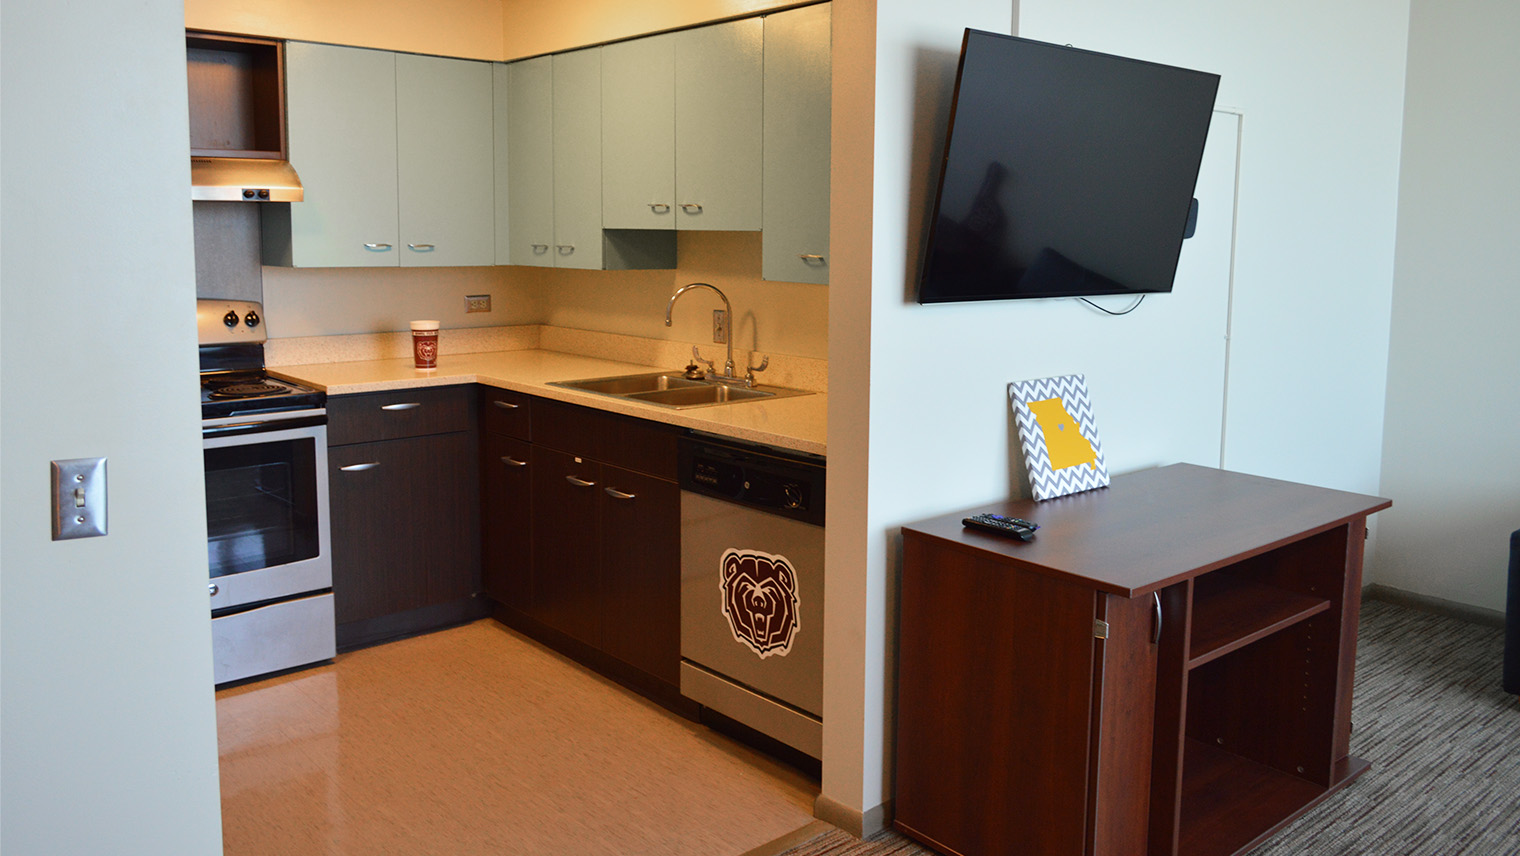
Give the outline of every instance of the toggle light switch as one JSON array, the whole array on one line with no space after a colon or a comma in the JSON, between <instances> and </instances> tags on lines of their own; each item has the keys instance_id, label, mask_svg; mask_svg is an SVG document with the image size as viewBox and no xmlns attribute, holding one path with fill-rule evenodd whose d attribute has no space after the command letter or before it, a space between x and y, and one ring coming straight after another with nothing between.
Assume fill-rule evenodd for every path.
<instances>
[{"instance_id":1,"label":"toggle light switch","mask_svg":"<svg viewBox=\"0 0 1520 856\"><path fill-rule=\"evenodd\" d=\"M53 510L52 521L52 540L64 540L107 535L106 498L106 457L61 460L51 461Z\"/></svg>"}]
</instances>

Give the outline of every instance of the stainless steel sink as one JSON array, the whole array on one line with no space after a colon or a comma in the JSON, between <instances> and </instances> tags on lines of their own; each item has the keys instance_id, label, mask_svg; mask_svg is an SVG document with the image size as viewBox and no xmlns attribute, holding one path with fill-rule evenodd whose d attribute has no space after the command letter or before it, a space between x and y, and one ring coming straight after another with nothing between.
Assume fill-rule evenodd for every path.
<instances>
[{"instance_id":1,"label":"stainless steel sink","mask_svg":"<svg viewBox=\"0 0 1520 856\"><path fill-rule=\"evenodd\" d=\"M810 394L803 390L761 385L746 387L684 377L680 372L655 372L629 375L550 382L550 385L677 409L711 406L758 400L764 400Z\"/></svg>"}]
</instances>

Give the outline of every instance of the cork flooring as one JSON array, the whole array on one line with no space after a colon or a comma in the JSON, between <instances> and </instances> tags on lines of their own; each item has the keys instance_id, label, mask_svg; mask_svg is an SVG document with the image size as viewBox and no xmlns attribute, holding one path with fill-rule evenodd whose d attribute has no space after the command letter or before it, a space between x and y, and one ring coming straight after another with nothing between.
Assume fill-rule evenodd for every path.
<instances>
[{"instance_id":1,"label":"cork flooring","mask_svg":"<svg viewBox=\"0 0 1520 856\"><path fill-rule=\"evenodd\" d=\"M701 726L681 719L488 620L339 656L336 663L219 692L217 702L225 854L247 854L647 854L741 854L810 824L817 785L806 777Z\"/></svg>"}]
</instances>

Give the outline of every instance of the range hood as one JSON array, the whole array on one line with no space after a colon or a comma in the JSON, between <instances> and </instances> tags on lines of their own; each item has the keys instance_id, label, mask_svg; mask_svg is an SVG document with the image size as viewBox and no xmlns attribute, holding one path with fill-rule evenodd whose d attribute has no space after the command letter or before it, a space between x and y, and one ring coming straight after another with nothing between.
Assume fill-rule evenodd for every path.
<instances>
[{"instance_id":1,"label":"range hood","mask_svg":"<svg viewBox=\"0 0 1520 856\"><path fill-rule=\"evenodd\" d=\"M264 158L214 157L191 157L192 201L298 202L303 200L303 188L297 173L288 161Z\"/></svg>"}]
</instances>

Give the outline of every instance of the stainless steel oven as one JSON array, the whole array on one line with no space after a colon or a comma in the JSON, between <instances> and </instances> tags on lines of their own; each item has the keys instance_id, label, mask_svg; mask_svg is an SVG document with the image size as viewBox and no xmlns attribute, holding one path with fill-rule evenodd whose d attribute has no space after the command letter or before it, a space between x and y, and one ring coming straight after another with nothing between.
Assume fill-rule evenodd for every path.
<instances>
[{"instance_id":1,"label":"stainless steel oven","mask_svg":"<svg viewBox=\"0 0 1520 856\"><path fill-rule=\"evenodd\" d=\"M202 300L201 308L203 439L209 580L215 683L223 684L333 658L335 651L328 498L325 394L305 386L268 376L262 365L261 309L255 304Z\"/></svg>"}]
</instances>

